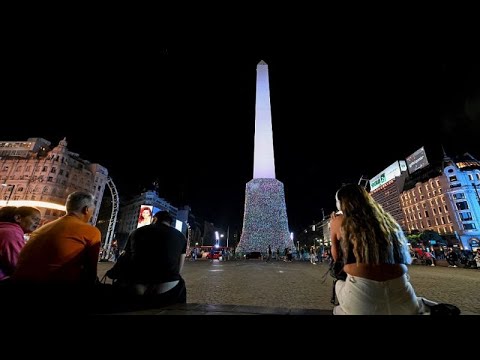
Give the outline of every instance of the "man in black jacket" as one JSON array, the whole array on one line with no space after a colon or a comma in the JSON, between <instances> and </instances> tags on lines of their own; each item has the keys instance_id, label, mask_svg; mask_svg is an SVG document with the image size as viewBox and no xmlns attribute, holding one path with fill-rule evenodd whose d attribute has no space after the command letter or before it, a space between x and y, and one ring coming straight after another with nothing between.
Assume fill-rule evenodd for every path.
<instances>
[{"instance_id":1,"label":"man in black jacket","mask_svg":"<svg viewBox=\"0 0 480 360\"><path fill-rule=\"evenodd\" d=\"M134 307L147 308L167 306L176 303L186 303L186 286L181 274L185 258L187 241L183 234L171 226L172 216L166 211L160 211L154 215L152 224L134 230L130 235L125 248L125 253L121 255L114 267L107 272L107 276L116 280L115 285L118 294Z\"/></svg>"}]
</instances>

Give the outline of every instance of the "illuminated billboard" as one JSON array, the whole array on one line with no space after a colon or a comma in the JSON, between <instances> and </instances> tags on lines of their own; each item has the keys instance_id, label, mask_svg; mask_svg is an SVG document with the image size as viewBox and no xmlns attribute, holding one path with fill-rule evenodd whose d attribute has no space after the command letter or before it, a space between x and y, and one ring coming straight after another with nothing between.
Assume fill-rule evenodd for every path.
<instances>
[{"instance_id":1,"label":"illuminated billboard","mask_svg":"<svg viewBox=\"0 0 480 360\"><path fill-rule=\"evenodd\" d=\"M423 168L429 164L427 158L424 148L425 147L422 147L416 151L412 154L406 158L406 161L410 174L422 168Z\"/></svg>"},{"instance_id":2,"label":"illuminated billboard","mask_svg":"<svg viewBox=\"0 0 480 360\"><path fill-rule=\"evenodd\" d=\"M151 224L153 216L153 206L149 205L141 205L140 208L138 219L137 228L147 225Z\"/></svg>"},{"instance_id":3,"label":"illuminated billboard","mask_svg":"<svg viewBox=\"0 0 480 360\"><path fill-rule=\"evenodd\" d=\"M175 227L178 231L183 232L183 222L179 220L176 220L175 225Z\"/></svg>"},{"instance_id":4,"label":"illuminated billboard","mask_svg":"<svg viewBox=\"0 0 480 360\"><path fill-rule=\"evenodd\" d=\"M370 192L376 189L391 180L401 175L401 171L406 171L406 166L405 161L396 161L380 173L370 180Z\"/></svg>"}]
</instances>

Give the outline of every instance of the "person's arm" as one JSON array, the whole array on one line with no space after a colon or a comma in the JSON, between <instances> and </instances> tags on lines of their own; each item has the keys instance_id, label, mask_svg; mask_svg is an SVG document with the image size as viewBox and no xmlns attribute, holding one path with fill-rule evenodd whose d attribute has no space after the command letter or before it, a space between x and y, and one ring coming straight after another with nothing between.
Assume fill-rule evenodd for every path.
<instances>
[{"instance_id":1,"label":"person's arm","mask_svg":"<svg viewBox=\"0 0 480 360\"><path fill-rule=\"evenodd\" d=\"M0 251L2 268L6 275L12 275L16 267L18 260L19 254L21 250L25 243L23 239L11 237L6 239L2 242Z\"/></svg>"},{"instance_id":2,"label":"person's arm","mask_svg":"<svg viewBox=\"0 0 480 360\"><path fill-rule=\"evenodd\" d=\"M182 250L182 252L179 259L179 273L181 273L183 269L185 259L186 255L187 242L186 237L185 239L182 235L184 243Z\"/></svg>"},{"instance_id":3,"label":"person's arm","mask_svg":"<svg viewBox=\"0 0 480 360\"><path fill-rule=\"evenodd\" d=\"M98 228L95 227L92 233L92 237L90 241L90 245L86 249L87 252L85 268L85 278L88 284L94 284L97 277L97 268L100 249L101 239L101 234Z\"/></svg>"},{"instance_id":4,"label":"person's arm","mask_svg":"<svg viewBox=\"0 0 480 360\"><path fill-rule=\"evenodd\" d=\"M341 226L343 218L343 215L338 215L334 212L331 216L330 232L331 242L331 254L334 261L340 260L340 242Z\"/></svg>"},{"instance_id":5,"label":"person's arm","mask_svg":"<svg viewBox=\"0 0 480 360\"><path fill-rule=\"evenodd\" d=\"M183 254L181 254L179 261L179 273L182 273L183 268L186 255L185 253Z\"/></svg>"}]
</instances>

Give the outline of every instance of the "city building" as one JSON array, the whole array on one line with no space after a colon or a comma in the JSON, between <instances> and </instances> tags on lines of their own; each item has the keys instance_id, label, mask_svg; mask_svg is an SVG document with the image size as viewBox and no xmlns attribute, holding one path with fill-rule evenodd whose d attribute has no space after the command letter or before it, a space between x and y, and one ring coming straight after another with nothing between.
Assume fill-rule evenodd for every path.
<instances>
[{"instance_id":1,"label":"city building","mask_svg":"<svg viewBox=\"0 0 480 360\"><path fill-rule=\"evenodd\" d=\"M177 214L176 221L180 222L179 225L180 229L179 229L186 237L188 234L188 230L191 226L190 224L194 225L193 224L195 223L195 219L191 213L191 209L188 205L184 205L182 209L178 209Z\"/></svg>"},{"instance_id":2,"label":"city building","mask_svg":"<svg viewBox=\"0 0 480 360\"><path fill-rule=\"evenodd\" d=\"M177 216L178 209L163 198L159 197L158 193L153 190L143 192L139 195L124 201L120 201L120 210L119 212L115 236L120 248L124 247L129 234L138 227L142 225L140 220L142 217L142 212L149 210L150 215L153 215L157 212L162 210L167 211L171 214L174 220L174 227Z\"/></svg>"},{"instance_id":3,"label":"city building","mask_svg":"<svg viewBox=\"0 0 480 360\"><path fill-rule=\"evenodd\" d=\"M464 249L470 250L480 247L480 161L475 158L469 153L466 153L462 156L458 156L452 159L445 155L443 169L444 176L443 178L447 201L452 210L452 217L454 230Z\"/></svg>"},{"instance_id":4,"label":"city building","mask_svg":"<svg viewBox=\"0 0 480 360\"><path fill-rule=\"evenodd\" d=\"M317 224L317 227L320 227L322 231L322 242L321 240L322 245L330 247L331 245L331 234L330 232L331 220L329 215Z\"/></svg>"},{"instance_id":5,"label":"city building","mask_svg":"<svg viewBox=\"0 0 480 360\"><path fill-rule=\"evenodd\" d=\"M409 232L431 230L448 237L454 238L460 245L462 249L471 250L480 246L480 162L471 155L467 153L453 159L444 154L443 162L429 165L411 174L406 182L400 199L405 219L406 227Z\"/></svg>"},{"instance_id":6,"label":"city building","mask_svg":"<svg viewBox=\"0 0 480 360\"><path fill-rule=\"evenodd\" d=\"M395 162L369 181L371 195L383 208L387 212L399 223L401 227L405 230L405 221L399 198L404 186L405 181L407 174L407 166L405 161L400 160Z\"/></svg>"},{"instance_id":7,"label":"city building","mask_svg":"<svg viewBox=\"0 0 480 360\"><path fill-rule=\"evenodd\" d=\"M43 223L51 221L65 214L65 204L67 196L74 191L87 191L94 194L96 207L91 221L92 225L96 223L109 173L105 167L80 158L79 154L69 151L66 139L61 140L57 146L52 149L50 141L40 138L30 138L25 141L0 141L0 206L35 206L41 210Z\"/></svg>"},{"instance_id":8,"label":"city building","mask_svg":"<svg viewBox=\"0 0 480 360\"><path fill-rule=\"evenodd\" d=\"M436 232L441 235L450 235L454 234L454 228L452 220L452 209L448 201L446 194L446 185L442 169L441 164L432 164L410 175L404 186L404 190L400 196L400 200L405 220L406 228L407 232L417 231L422 232L426 230L431 230Z\"/></svg>"}]
</instances>

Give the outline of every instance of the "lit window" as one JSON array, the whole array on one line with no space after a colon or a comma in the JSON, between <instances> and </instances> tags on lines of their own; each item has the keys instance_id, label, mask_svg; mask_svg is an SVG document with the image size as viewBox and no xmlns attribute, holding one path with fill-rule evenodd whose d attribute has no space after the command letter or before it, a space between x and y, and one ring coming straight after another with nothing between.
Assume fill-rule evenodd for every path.
<instances>
[{"instance_id":1,"label":"lit window","mask_svg":"<svg viewBox=\"0 0 480 360\"><path fill-rule=\"evenodd\" d=\"M472 214L469 212L462 212L461 211L460 216L463 222L464 221L469 221L473 220L472 218Z\"/></svg>"}]
</instances>

